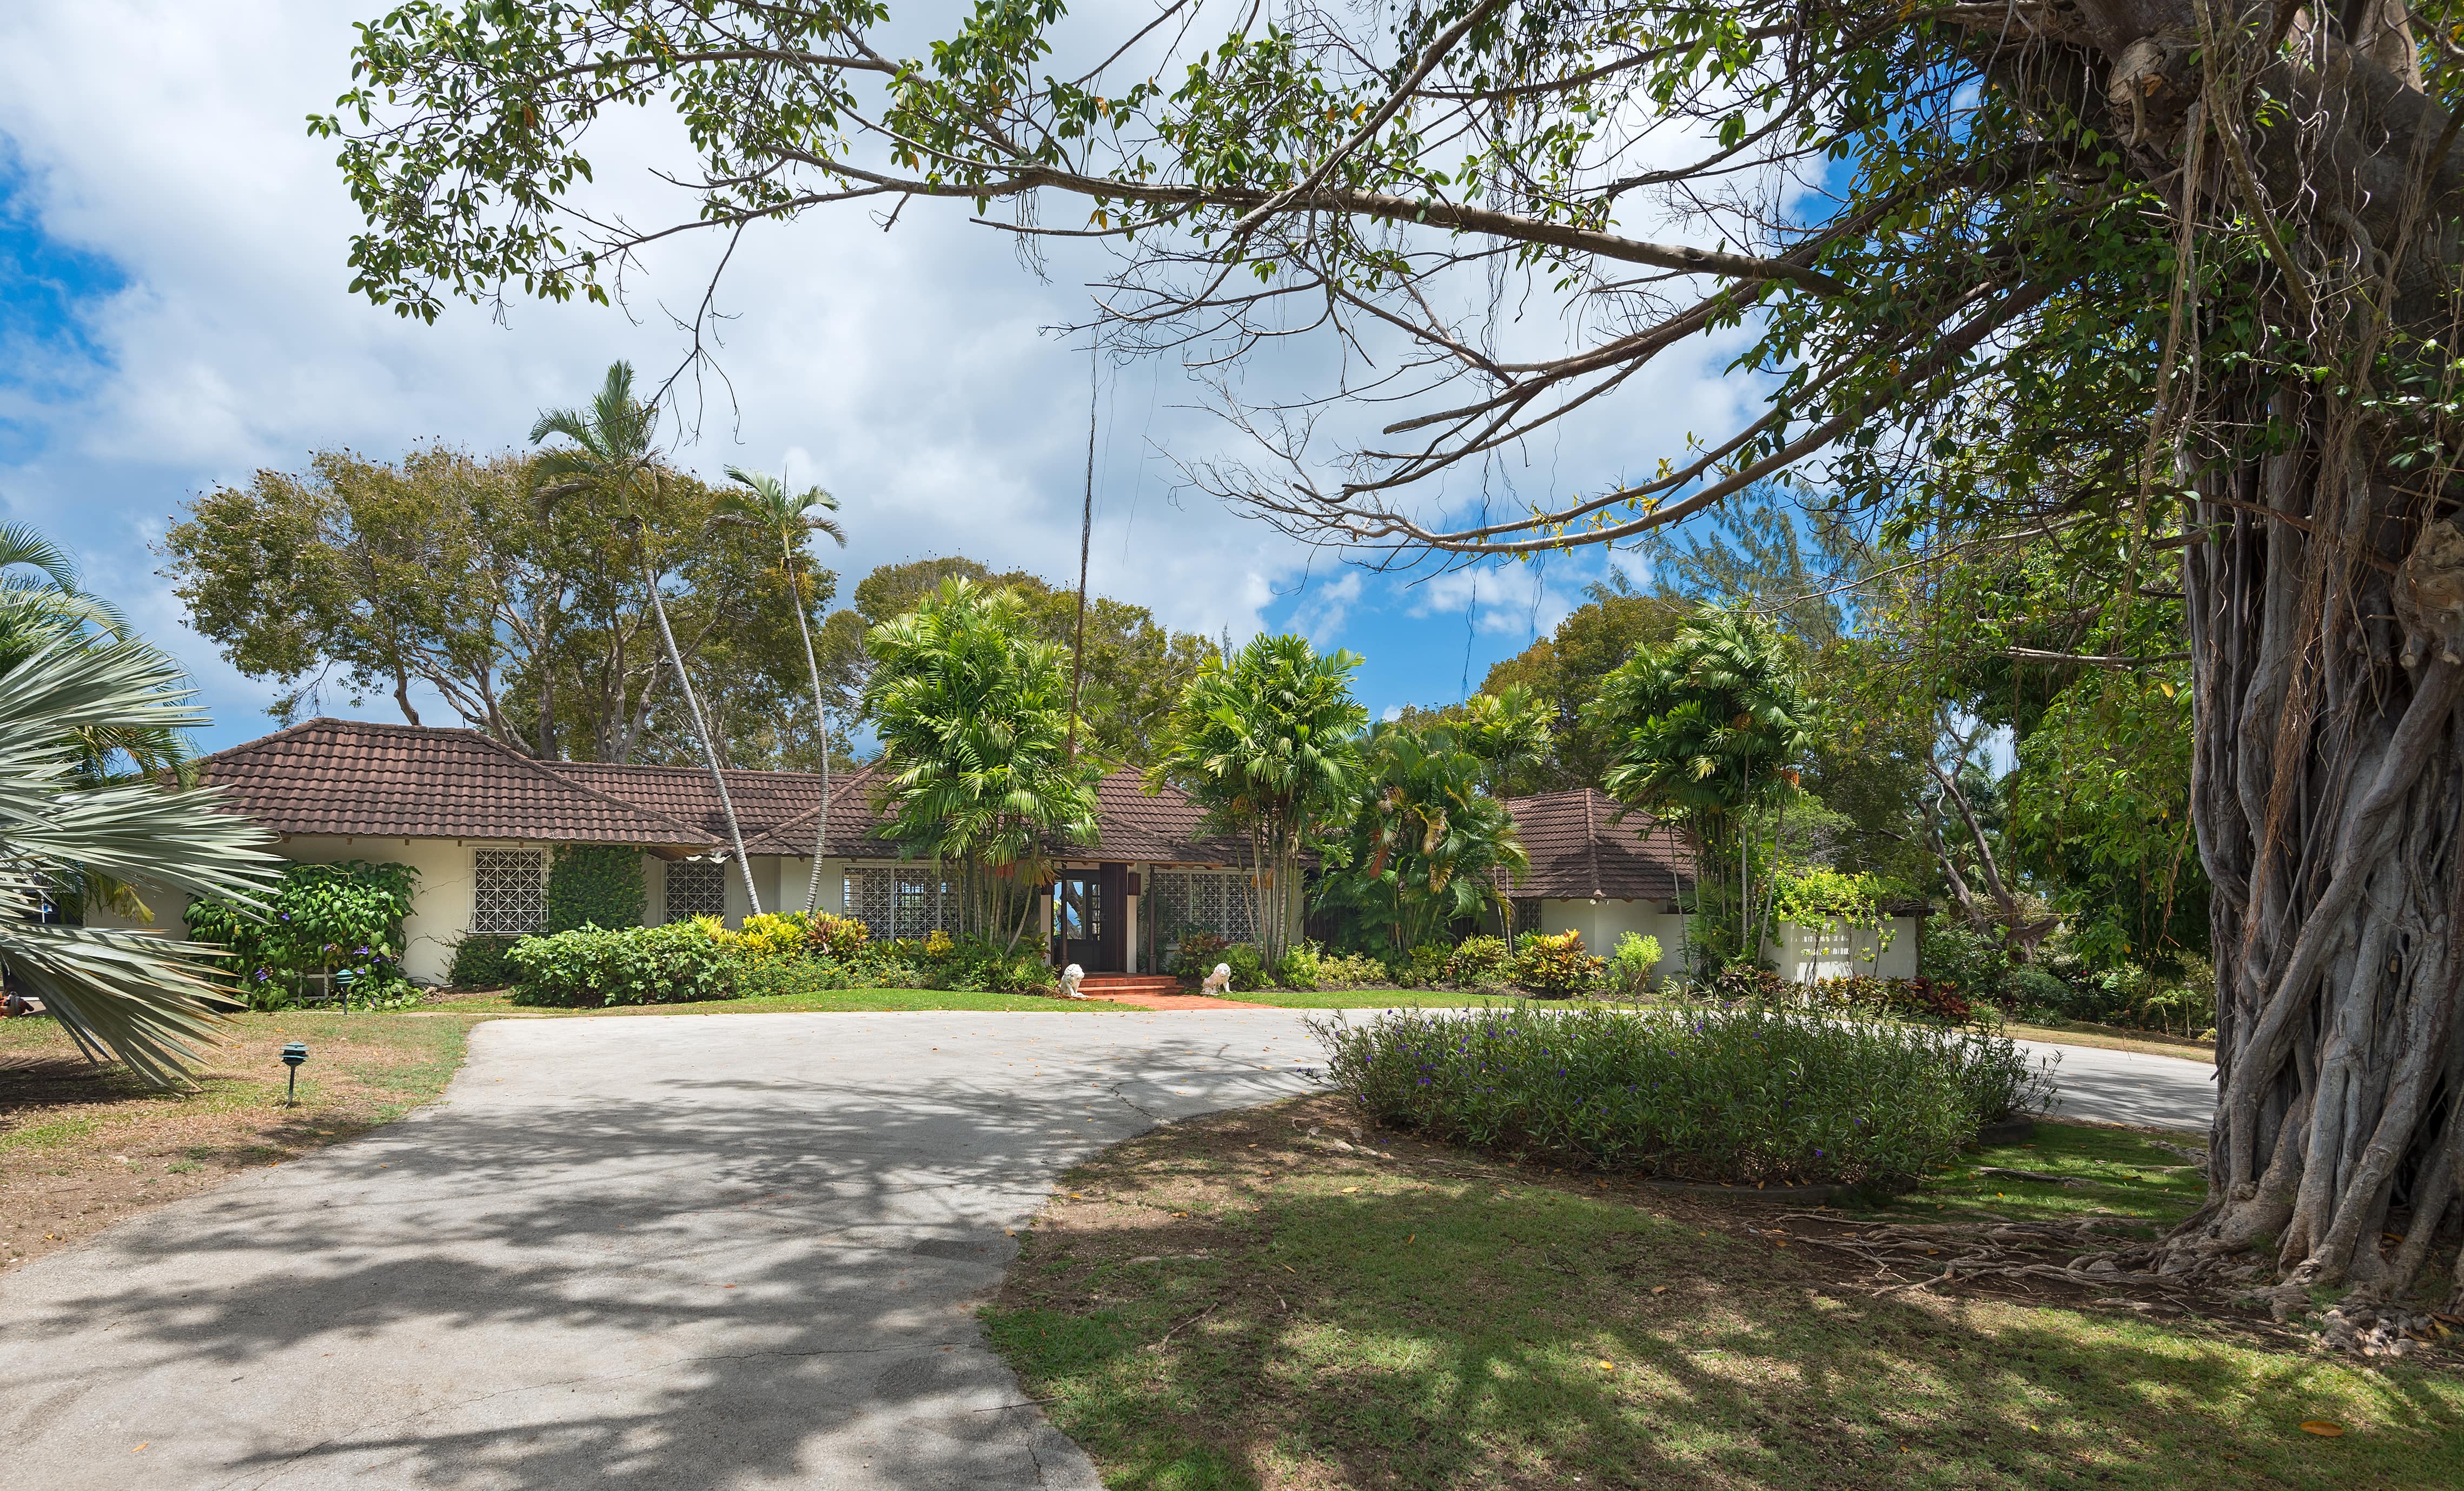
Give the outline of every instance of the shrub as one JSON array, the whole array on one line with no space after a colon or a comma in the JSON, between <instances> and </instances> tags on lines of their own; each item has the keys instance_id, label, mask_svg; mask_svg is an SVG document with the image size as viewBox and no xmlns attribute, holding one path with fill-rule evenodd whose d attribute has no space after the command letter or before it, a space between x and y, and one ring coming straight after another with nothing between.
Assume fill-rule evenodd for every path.
<instances>
[{"instance_id":1,"label":"shrub","mask_svg":"<svg viewBox=\"0 0 2464 1491\"><path fill-rule=\"evenodd\" d=\"M2079 1003L2070 984L2045 969L2033 966L2020 966L2011 969L2006 986L2014 1009L2025 1011L2037 1011L2066 1017L2087 1018L2091 1016L2072 1014L2074 1008Z\"/></svg>"},{"instance_id":2,"label":"shrub","mask_svg":"<svg viewBox=\"0 0 2464 1491\"><path fill-rule=\"evenodd\" d=\"M869 927L859 920L819 912L803 917L813 950L833 960L844 963L860 956L870 941Z\"/></svg>"},{"instance_id":3,"label":"shrub","mask_svg":"<svg viewBox=\"0 0 2464 1491\"><path fill-rule=\"evenodd\" d=\"M1214 932L1195 930L1183 934L1173 955L1172 968L1185 978L1203 979L1223 957L1230 945L1227 939Z\"/></svg>"},{"instance_id":4,"label":"shrub","mask_svg":"<svg viewBox=\"0 0 2464 1491\"><path fill-rule=\"evenodd\" d=\"M1866 974L1822 980L1812 987L1814 1005L1823 1008L1953 1026L1998 1026L1998 1013L1991 1006L1978 1006L1948 981L1937 979L1885 979Z\"/></svg>"},{"instance_id":5,"label":"shrub","mask_svg":"<svg viewBox=\"0 0 2464 1491\"><path fill-rule=\"evenodd\" d=\"M692 1002L737 997L749 960L725 941L716 918L698 918L653 927L612 929L589 927L518 940L506 955L518 971L512 996L515 1004L579 1008Z\"/></svg>"},{"instance_id":6,"label":"shrub","mask_svg":"<svg viewBox=\"0 0 2464 1491\"><path fill-rule=\"evenodd\" d=\"M1710 979L1695 987L1697 996L1726 1004L1750 1003L1769 1008L1780 1008L1797 1003L1802 996L1802 988L1783 980L1775 970L1749 964L1731 962Z\"/></svg>"},{"instance_id":7,"label":"shrub","mask_svg":"<svg viewBox=\"0 0 2464 1491\"><path fill-rule=\"evenodd\" d=\"M1392 987L1395 977L1380 959L1359 954L1321 954L1317 959L1318 970L1316 988L1323 990L1341 990Z\"/></svg>"},{"instance_id":8,"label":"shrub","mask_svg":"<svg viewBox=\"0 0 2464 1491\"><path fill-rule=\"evenodd\" d=\"M1304 943L1287 950L1286 957L1275 971L1275 982L1284 988L1300 990L1314 990L1321 987L1322 960L1315 945Z\"/></svg>"},{"instance_id":9,"label":"shrub","mask_svg":"<svg viewBox=\"0 0 2464 1491\"><path fill-rule=\"evenodd\" d=\"M951 947L932 970L935 989L969 991L1023 992L1054 987L1057 977L1032 947L1023 945L1016 950L1004 950L1001 945L975 936L954 941L944 938Z\"/></svg>"},{"instance_id":10,"label":"shrub","mask_svg":"<svg viewBox=\"0 0 2464 1491\"><path fill-rule=\"evenodd\" d=\"M1308 1024L1328 1049L1330 1078L1378 1120L1451 1142L1592 1167L1692 1180L1747 1183L1903 1183L1950 1161L1978 1127L2048 1100L2051 1082L2003 1036L1843 1020L1807 1013L1753 1009L1669 1011L1581 1007L1558 1011L1525 1005L1511 1010L1384 1012L1364 1025L1312 1018Z\"/></svg>"},{"instance_id":11,"label":"shrub","mask_svg":"<svg viewBox=\"0 0 2464 1491\"><path fill-rule=\"evenodd\" d=\"M1242 944L1227 946L1219 961L1228 966L1231 971L1230 990L1245 992L1259 990L1268 987L1269 981L1259 948L1251 945Z\"/></svg>"},{"instance_id":12,"label":"shrub","mask_svg":"<svg viewBox=\"0 0 2464 1491\"><path fill-rule=\"evenodd\" d=\"M1411 987L1419 987L1445 982L1454 949L1443 944L1423 944L1412 947L1406 955L1398 971Z\"/></svg>"},{"instance_id":13,"label":"shrub","mask_svg":"<svg viewBox=\"0 0 2464 1491\"><path fill-rule=\"evenodd\" d=\"M1619 993L1634 994L1641 993L1663 955L1657 938L1629 931L1621 935L1610 959L1607 976L1610 983Z\"/></svg>"},{"instance_id":14,"label":"shrub","mask_svg":"<svg viewBox=\"0 0 2464 1491\"><path fill-rule=\"evenodd\" d=\"M1507 969L1508 981L1544 997L1566 998L1591 992L1598 985L1604 967L1604 961L1584 951L1578 932L1556 934L1529 934L1522 940L1521 948Z\"/></svg>"},{"instance_id":15,"label":"shrub","mask_svg":"<svg viewBox=\"0 0 2464 1491\"><path fill-rule=\"evenodd\" d=\"M191 901L186 918L192 939L225 946L239 991L256 1008L279 1008L293 1002L308 974L350 973L351 999L384 1003L405 1003L412 991L399 966L404 946L402 925L410 911L417 872L407 865L355 860L326 864L291 864L284 868L260 920L219 899L203 897Z\"/></svg>"},{"instance_id":16,"label":"shrub","mask_svg":"<svg viewBox=\"0 0 2464 1491\"><path fill-rule=\"evenodd\" d=\"M1449 981L1461 985L1472 986L1499 982L1513 954L1504 938L1477 935L1465 939L1455 948L1446 963L1445 975Z\"/></svg>"},{"instance_id":17,"label":"shrub","mask_svg":"<svg viewBox=\"0 0 2464 1491\"><path fill-rule=\"evenodd\" d=\"M512 981L517 972L506 955L517 937L504 934L469 934L455 945L447 981L453 989L484 989L503 987Z\"/></svg>"},{"instance_id":18,"label":"shrub","mask_svg":"<svg viewBox=\"0 0 2464 1491\"><path fill-rule=\"evenodd\" d=\"M1928 979L1952 983L1968 999L1987 1001L2008 1009L2010 997L2008 983L2013 967L2008 953L1998 938L1964 925L1928 922L1920 934L1920 968Z\"/></svg>"},{"instance_id":19,"label":"shrub","mask_svg":"<svg viewBox=\"0 0 2464 1491\"><path fill-rule=\"evenodd\" d=\"M588 925L613 929L640 925L646 902L646 884L640 849L615 845L565 845L555 848L545 894L545 927L552 934Z\"/></svg>"},{"instance_id":20,"label":"shrub","mask_svg":"<svg viewBox=\"0 0 2464 1491\"><path fill-rule=\"evenodd\" d=\"M806 954L811 943L808 927L801 915L766 913L744 918L739 931L717 933L722 944L756 961L773 961L801 957Z\"/></svg>"}]
</instances>

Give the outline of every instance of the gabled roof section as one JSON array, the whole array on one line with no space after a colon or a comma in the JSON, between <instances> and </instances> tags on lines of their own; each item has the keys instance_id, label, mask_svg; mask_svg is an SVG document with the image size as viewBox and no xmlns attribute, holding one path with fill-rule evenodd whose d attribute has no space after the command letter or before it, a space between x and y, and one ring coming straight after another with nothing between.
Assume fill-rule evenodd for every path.
<instances>
[{"instance_id":1,"label":"gabled roof section","mask_svg":"<svg viewBox=\"0 0 2464 1491\"><path fill-rule=\"evenodd\" d=\"M699 767L561 761L541 765L581 786L698 829L723 842L729 831L708 770ZM808 773L726 769L723 774L750 854L809 852L809 841L803 851L755 849L752 841L786 822L810 815L821 804L820 776Z\"/></svg>"},{"instance_id":2,"label":"gabled roof section","mask_svg":"<svg viewBox=\"0 0 2464 1491\"><path fill-rule=\"evenodd\" d=\"M1693 883L1693 854L1677 827L1639 812L1628 812L1622 823L1614 822L1619 806L1595 788L1510 799L1506 803L1530 861L1529 870L1513 878L1507 894L1519 898L1672 901Z\"/></svg>"},{"instance_id":3,"label":"gabled roof section","mask_svg":"<svg viewBox=\"0 0 2464 1491\"><path fill-rule=\"evenodd\" d=\"M319 718L206 757L200 765L203 780L226 789L235 809L277 833L412 837L451 837L630 844L707 848L719 841L710 833L572 780L475 732Z\"/></svg>"},{"instance_id":4,"label":"gabled roof section","mask_svg":"<svg viewBox=\"0 0 2464 1491\"><path fill-rule=\"evenodd\" d=\"M1167 786L1155 795L1146 794L1140 772L1126 768L1106 774L1097 784L1099 842L1091 846L1052 845L1050 852L1063 858L1177 864L1247 864L1249 847L1240 837L1201 834L1202 812L1178 790ZM832 780L827 848L830 857L901 858L900 847L886 835L886 818L871 806L883 781L879 766L869 765ZM763 830L757 838L749 817L746 825L747 854L810 856L819 803L799 813ZM732 793L737 773L729 774Z\"/></svg>"}]
</instances>

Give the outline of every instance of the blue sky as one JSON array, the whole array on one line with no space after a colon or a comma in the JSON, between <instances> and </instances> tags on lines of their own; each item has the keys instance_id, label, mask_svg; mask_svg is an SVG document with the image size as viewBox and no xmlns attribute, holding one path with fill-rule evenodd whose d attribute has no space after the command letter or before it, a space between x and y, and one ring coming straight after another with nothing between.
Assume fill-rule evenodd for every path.
<instances>
[{"instance_id":1,"label":"blue sky","mask_svg":"<svg viewBox=\"0 0 2464 1491\"><path fill-rule=\"evenodd\" d=\"M703 249L690 244L651 261L625 309L516 304L502 323L462 306L432 327L405 323L350 296L344 256L356 221L325 145L306 140L299 122L343 87L353 8L293 0L96 0L77 6L18 7L0 18L0 514L38 525L77 552L90 579L189 666L216 717L209 748L262 733L271 686L239 677L187 627L150 547L183 501L265 466L292 469L324 446L389 456L429 438L492 451L517 443L539 407L581 400L615 356L664 371L683 345L662 307L698 295ZM777 468L837 492L852 545L833 561L849 583L875 564L950 551L1066 580L1073 572L1086 436L1087 357L1049 329L1086 305L1085 278L1059 257L1044 279L1020 269L1004 238L917 209L886 235L856 214L817 216L746 240L721 294L732 322L722 360L735 398L715 400L676 458L714 478L729 463ZM1174 462L1249 454L1176 363L1153 360L1107 370L1102 404L1093 588L1150 607L1167 624L1210 634L1292 627L1365 656L1359 692L1372 708L1449 701L1558 620L1607 563L1595 552L1478 573L1378 575L1301 546L1174 483ZM1502 470L1485 495L1461 479L1432 503L1520 501L1507 486L1567 491L1650 467L1747 401L1710 347L1638 381L1606 416ZM1261 364L1247 374L1268 395L1301 370ZM330 699L328 711L394 719L390 704Z\"/></svg>"}]
</instances>

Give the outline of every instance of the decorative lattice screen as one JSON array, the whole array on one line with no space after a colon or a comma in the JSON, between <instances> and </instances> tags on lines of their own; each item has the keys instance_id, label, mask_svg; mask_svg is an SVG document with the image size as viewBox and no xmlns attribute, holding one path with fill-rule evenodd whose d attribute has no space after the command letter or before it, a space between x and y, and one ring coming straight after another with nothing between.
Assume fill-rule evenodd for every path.
<instances>
[{"instance_id":1,"label":"decorative lattice screen","mask_svg":"<svg viewBox=\"0 0 2464 1491\"><path fill-rule=\"evenodd\" d=\"M1235 942L1255 941L1255 899L1245 872L1157 871L1151 875L1148 892L1154 905L1159 941L1177 941L1181 934L1195 929L1214 932Z\"/></svg>"},{"instance_id":2,"label":"decorative lattice screen","mask_svg":"<svg viewBox=\"0 0 2464 1491\"><path fill-rule=\"evenodd\" d=\"M540 850L475 850L474 868L474 901L470 931L478 934L527 934L542 930L545 915L546 855Z\"/></svg>"},{"instance_id":3,"label":"decorative lattice screen","mask_svg":"<svg viewBox=\"0 0 2464 1491\"><path fill-rule=\"evenodd\" d=\"M857 868L847 872L844 888L846 914L863 923L874 939L915 938L955 924L957 910L956 887L938 879L930 869Z\"/></svg>"},{"instance_id":4,"label":"decorative lattice screen","mask_svg":"<svg viewBox=\"0 0 2464 1491\"><path fill-rule=\"evenodd\" d=\"M724 916L726 866L715 862L671 861L666 865L664 905L667 920L672 922L704 916Z\"/></svg>"}]
</instances>

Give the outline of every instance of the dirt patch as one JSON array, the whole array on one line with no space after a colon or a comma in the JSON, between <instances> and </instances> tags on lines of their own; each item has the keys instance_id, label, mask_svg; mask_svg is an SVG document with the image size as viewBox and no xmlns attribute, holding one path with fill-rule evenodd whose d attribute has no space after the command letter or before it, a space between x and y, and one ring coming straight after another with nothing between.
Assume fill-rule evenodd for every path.
<instances>
[{"instance_id":1,"label":"dirt patch","mask_svg":"<svg viewBox=\"0 0 2464 1491\"><path fill-rule=\"evenodd\" d=\"M245 1169L274 1165L382 1125L440 1093L461 1061L471 1019L374 1015L284 1014L243 1016L199 1072L196 1092L166 1093L148 1088L121 1068L91 1063L47 1020L11 1021L0 1029L0 1273L6 1273L138 1213L206 1190ZM297 1039L311 1046L295 1107L283 1107L286 1072L275 1056L282 1042Z\"/></svg>"}]
</instances>

